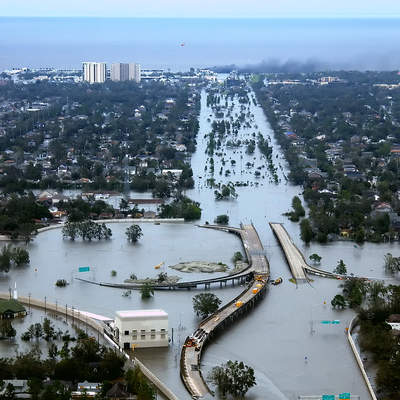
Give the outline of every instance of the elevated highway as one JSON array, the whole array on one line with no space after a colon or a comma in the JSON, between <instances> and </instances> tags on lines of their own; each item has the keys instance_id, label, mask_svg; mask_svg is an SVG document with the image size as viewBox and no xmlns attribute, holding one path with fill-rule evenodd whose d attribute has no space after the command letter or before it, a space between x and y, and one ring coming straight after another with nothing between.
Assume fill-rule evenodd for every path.
<instances>
[{"instance_id":1,"label":"elevated highway","mask_svg":"<svg viewBox=\"0 0 400 400\"><path fill-rule=\"evenodd\" d=\"M264 250L257 232L252 224L250 225L242 225L241 229L206 225L204 227L232 232L239 234L242 240L248 261L249 266L245 273L252 273L250 282L244 291L240 293L237 297L200 323L198 328L191 336L186 338L181 354L180 366L182 379L187 389L194 398L200 398L212 393L202 376L200 365L202 353L206 344L210 341L214 334L226 328L228 325L241 316L248 313L255 305L255 303L265 295L269 278L269 264L265 255Z\"/></svg>"},{"instance_id":2,"label":"elevated highway","mask_svg":"<svg viewBox=\"0 0 400 400\"><path fill-rule=\"evenodd\" d=\"M294 243L290 237L290 236L284 227L282 223L269 223L269 224L275 235L286 257L286 259L291 270L293 277L296 281L303 281L308 280L306 272L325 277L336 279L346 279L347 277L326 271L310 266L306 261L302 253Z\"/></svg>"}]
</instances>

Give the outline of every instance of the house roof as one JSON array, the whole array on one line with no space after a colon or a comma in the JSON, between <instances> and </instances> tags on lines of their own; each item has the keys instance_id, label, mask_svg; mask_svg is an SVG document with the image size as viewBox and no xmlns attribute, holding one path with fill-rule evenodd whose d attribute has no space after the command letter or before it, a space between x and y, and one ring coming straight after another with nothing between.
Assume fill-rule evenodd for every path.
<instances>
[{"instance_id":1,"label":"house roof","mask_svg":"<svg viewBox=\"0 0 400 400\"><path fill-rule=\"evenodd\" d=\"M15 299L7 299L9 300L0 299L0 312L1 314L7 311L11 311L15 313L17 313L25 311L25 307Z\"/></svg>"}]
</instances>

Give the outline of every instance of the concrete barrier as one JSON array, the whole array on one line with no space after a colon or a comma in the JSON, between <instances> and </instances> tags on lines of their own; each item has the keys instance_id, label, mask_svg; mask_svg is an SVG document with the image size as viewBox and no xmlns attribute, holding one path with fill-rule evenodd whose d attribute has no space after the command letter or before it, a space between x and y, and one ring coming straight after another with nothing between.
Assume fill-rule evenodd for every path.
<instances>
[{"instance_id":1,"label":"concrete barrier","mask_svg":"<svg viewBox=\"0 0 400 400\"><path fill-rule=\"evenodd\" d=\"M353 339L351 334L354 328L356 327L357 323L357 317L354 317L351 321L349 325L347 333L347 337L354 355L362 375L365 381L372 400L377 400L377 398L369 379L367 375L361 358Z\"/></svg>"}]
</instances>

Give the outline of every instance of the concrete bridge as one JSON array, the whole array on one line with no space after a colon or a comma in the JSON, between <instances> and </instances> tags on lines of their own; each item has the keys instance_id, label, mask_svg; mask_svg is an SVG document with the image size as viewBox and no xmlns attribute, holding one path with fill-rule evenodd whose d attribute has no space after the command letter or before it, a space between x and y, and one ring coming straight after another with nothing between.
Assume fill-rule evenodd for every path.
<instances>
[{"instance_id":1,"label":"concrete bridge","mask_svg":"<svg viewBox=\"0 0 400 400\"><path fill-rule=\"evenodd\" d=\"M226 326L242 316L247 314L255 305L257 301L265 295L269 278L269 265L264 250L257 232L252 224L250 225L242 225L241 229L208 225L202 226L207 228L223 230L237 234L241 237L248 261L249 266L245 273L252 273L250 282L244 291L241 292L237 297L200 323L198 329L194 332L192 336L186 338L181 354L180 366L182 379L187 389L194 398L200 398L212 393L203 378L200 367L201 356L204 348L214 335L219 331L225 330Z\"/></svg>"},{"instance_id":2,"label":"concrete bridge","mask_svg":"<svg viewBox=\"0 0 400 400\"><path fill-rule=\"evenodd\" d=\"M275 235L285 255L293 276L296 281L303 281L308 280L306 272L325 277L336 279L347 279L347 277L326 271L310 266L306 261L303 255L296 245L295 245L282 223L269 223L269 224Z\"/></svg>"}]
</instances>

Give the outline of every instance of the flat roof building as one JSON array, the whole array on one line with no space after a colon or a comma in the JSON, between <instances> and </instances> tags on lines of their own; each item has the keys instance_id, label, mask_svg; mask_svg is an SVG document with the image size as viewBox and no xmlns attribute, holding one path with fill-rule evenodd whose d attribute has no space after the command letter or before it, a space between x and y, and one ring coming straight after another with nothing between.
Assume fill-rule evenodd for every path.
<instances>
[{"instance_id":1,"label":"flat roof building","mask_svg":"<svg viewBox=\"0 0 400 400\"><path fill-rule=\"evenodd\" d=\"M102 62L83 62L83 81L91 83L91 84L96 83L104 83L106 80L106 63Z\"/></svg>"},{"instance_id":2,"label":"flat roof building","mask_svg":"<svg viewBox=\"0 0 400 400\"><path fill-rule=\"evenodd\" d=\"M140 83L141 79L141 69L139 64L135 63L111 63L110 77L112 81L123 81L132 80L136 82L136 83Z\"/></svg>"},{"instance_id":3,"label":"flat roof building","mask_svg":"<svg viewBox=\"0 0 400 400\"><path fill-rule=\"evenodd\" d=\"M169 342L168 331L168 315L165 311L158 309L154 309L152 310L134 310L118 311L116 312L114 332L115 338L121 348L127 350L135 348L152 347L167 347Z\"/></svg>"}]
</instances>

